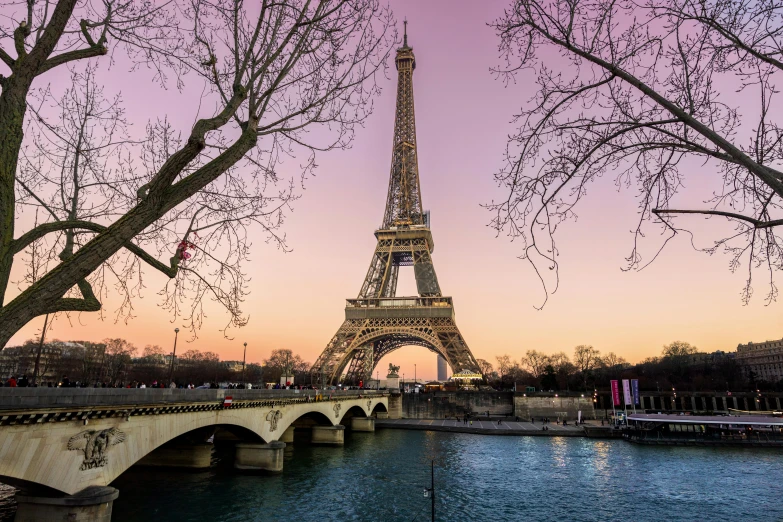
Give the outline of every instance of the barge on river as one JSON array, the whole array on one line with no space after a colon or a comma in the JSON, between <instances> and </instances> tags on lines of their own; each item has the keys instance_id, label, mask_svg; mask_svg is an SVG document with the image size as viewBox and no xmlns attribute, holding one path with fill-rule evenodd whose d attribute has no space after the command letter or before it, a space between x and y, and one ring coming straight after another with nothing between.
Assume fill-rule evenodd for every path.
<instances>
[{"instance_id":1,"label":"barge on river","mask_svg":"<svg viewBox=\"0 0 783 522\"><path fill-rule=\"evenodd\" d=\"M628 419L628 427L623 430L623 438L633 443L651 445L721 446L746 446L783 447L783 417L752 415L701 416L662 414L629 414Z\"/></svg>"}]
</instances>

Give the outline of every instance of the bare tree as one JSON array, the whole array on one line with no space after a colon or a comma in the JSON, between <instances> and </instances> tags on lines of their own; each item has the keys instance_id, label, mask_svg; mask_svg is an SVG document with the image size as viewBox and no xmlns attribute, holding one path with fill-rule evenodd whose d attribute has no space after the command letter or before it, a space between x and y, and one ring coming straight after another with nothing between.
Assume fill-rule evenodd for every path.
<instances>
[{"instance_id":1,"label":"bare tree","mask_svg":"<svg viewBox=\"0 0 783 522\"><path fill-rule=\"evenodd\" d=\"M249 253L248 227L261 226L271 241L285 248L284 238L277 230L293 197L293 178L284 188L273 188L281 179L276 167L283 157L304 154L302 178L315 168L315 153L349 145L355 128L369 115L371 97L379 92L373 80L384 67L394 38L391 13L376 0L285 0L248 5L234 0L173 0L167 3L59 0L55 3L33 0L12 6L4 19L16 25L0 29L0 60L11 71L0 79L0 348L30 320L45 314L98 311L110 284L124 297L117 317L132 317L132 302L142 284L142 266L151 267L171 279L161 293L165 309L186 322L194 336L204 317L204 299L216 300L229 311L229 326L243 326L247 318L240 308L248 285L242 267ZM136 138L125 136L120 99L103 100L93 67L84 65L88 59L107 55L112 44L135 63L151 67L160 83L175 78L178 85L195 78L204 84L204 95L194 110L195 124L184 137L161 115L151 114L146 136ZM44 238L55 265L11 299L7 291L12 268L31 244ZM73 86L58 99L47 90L32 92L33 81L65 63L74 68ZM31 207L43 210L47 220L25 230L17 229L16 215ZM41 108L55 98L69 118L53 119Z\"/></svg>"},{"instance_id":2,"label":"bare tree","mask_svg":"<svg viewBox=\"0 0 783 522\"><path fill-rule=\"evenodd\" d=\"M514 363L511 359L509 355L505 354L504 355L496 356L497 366L498 375L501 381L509 372Z\"/></svg>"},{"instance_id":3,"label":"bare tree","mask_svg":"<svg viewBox=\"0 0 783 522\"><path fill-rule=\"evenodd\" d=\"M600 360L600 352L591 345L580 345L574 348L574 364L577 370L581 373L585 390L587 387L587 381L589 373L597 366Z\"/></svg>"},{"instance_id":4,"label":"bare tree","mask_svg":"<svg viewBox=\"0 0 783 522\"><path fill-rule=\"evenodd\" d=\"M104 355L105 359L103 375L98 378L107 380L111 385L115 385L120 381L122 376L126 375L132 364L132 359L138 349L135 346L124 339L117 338L115 339L105 339L103 343L105 346Z\"/></svg>"},{"instance_id":5,"label":"bare tree","mask_svg":"<svg viewBox=\"0 0 783 522\"><path fill-rule=\"evenodd\" d=\"M698 353L698 349L689 343L680 341L675 341L663 347L662 352L663 357L668 357L677 358L695 354Z\"/></svg>"},{"instance_id":6,"label":"bare tree","mask_svg":"<svg viewBox=\"0 0 783 522\"><path fill-rule=\"evenodd\" d=\"M558 288L558 250L554 237L559 224L576 217L576 204L587 194L591 183L608 173L619 187L636 187L640 220L633 226L634 238L626 269L644 269L673 237L687 231L681 227L696 215L729 220L734 230L702 250L710 254L722 249L729 255L731 271L746 270L742 301L751 299L755 269L766 273L767 304L777 298L775 274L783 265L783 249L778 230L781 220L783 132L775 121L776 79L783 74L782 37L783 5L779 0L622 0L609 2L590 0L516 0L494 24L506 62L496 73L509 82L519 74L536 74L537 94L516 116L519 130L511 137L506 154L507 164L495 177L509 196L490 204L495 230L523 240L524 256L540 277L547 297ZM696 198L683 194L684 185L703 173L717 190L708 190ZM659 230L662 240L650 248L643 244L647 229ZM642 247L652 249L653 254L643 260ZM541 268L545 265L553 272L551 280Z\"/></svg>"},{"instance_id":7,"label":"bare tree","mask_svg":"<svg viewBox=\"0 0 783 522\"><path fill-rule=\"evenodd\" d=\"M309 371L311 365L307 362L299 355L294 353L289 349L274 349L263 363L264 371L264 377L271 382L278 382L285 371L291 371L294 377L301 376Z\"/></svg>"},{"instance_id":8,"label":"bare tree","mask_svg":"<svg viewBox=\"0 0 783 522\"><path fill-rule=\"evenodd\" d=\"M522 363L530 372L535 378L539 378L542 376L547 365L551 364L551 360L549 356L541 352L534 350L528 350L522 359Z\"/></svg>"},{"instance_id":9,"label":"bare tree","mask_svg":"<svg viewBox=\"0 0 783 522\"><path fill-rule=\"evenodd\" d=\"M623 366L628 364L626 360L623 357L619 356L613 352L609 352L600 358L599 364L606 368L613 368L619 366Z\"/></svg>"},{"instance_id":10,"label":"bare tree","mask_svg":"<svg viewBox=\"0 0 783 522\"><path fill-rule=\"evenodd\" d=\"M161 357L165 354L163 348L158 345L147 345L143 350L143 357Z\"/></svg>"},{"instance_id":11,"label":"bare tree","mask_svg":"<svg viewBox=\"0 0 783 522\"><path fill-rule=\"evenodd\" d=\"M483 359L476 359L479 366L481 374L484 375L487 379L491 379L494 372L494 368L490 362Z\"/></svg>"}]
</instances>

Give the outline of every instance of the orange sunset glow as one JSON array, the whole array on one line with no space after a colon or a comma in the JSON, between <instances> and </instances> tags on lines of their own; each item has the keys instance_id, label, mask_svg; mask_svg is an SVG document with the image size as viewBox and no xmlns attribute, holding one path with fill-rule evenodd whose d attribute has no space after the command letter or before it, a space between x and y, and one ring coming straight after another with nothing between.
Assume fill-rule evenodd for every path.
<instances>
[{"instance_id":1,"label":"orange sunset glow","mask_svg":"<svg viewBox=\"0 0 783 522\"><path fill-rule=\"evenodd\" d=\"M505 3L471 2L449 10L450 2L393 1L395 16L409 20L409 42L416 54L417 67L414 76L419 165L424 207L430 211L435 246L433 260L443 294L453 297L458 326L475 357L494 363L496 355L507 354L517 360L528 350L571 353L577 344L591 344L603 353L612 351L634 362L660 353L663 345L676 340L688 341L701 351L734 350L739 343L780 338L783 325L779 302L765 306L763 281L747 306L740 299L747 266L731 274L726 255L696 252L686 236L677 236L644 271L622 271L633 244L632 232L638 219L634 188L618 188L609 176L587 187L588 196L577 209L579 217L558 229L560 285L541 310L546 294L530 265L520 258L521 246L488 227L492 216L482 205L507 196L495 183L492 175L501 168L508 135L516 129L511 119L537 90L522 74L509 86L494 78L489 68L498 64L497 37L487 23L500 15ZM376 242L373 232L381 224L388 185L395 103L396 75L391 62L373 113L348 149L319 155L316 176L305 180L283 226L289 253L273 247L259 228L245 272L250 276L249 296L241 307L250 320L245 328L222 331L228 319L219 305L210 302L204 323L195 338L180 331L180 349L211 350L225 359L242 359L243 342L248 342L248 362L262 361L273 349L288 348L313 363L343 321L345 300L357 296ZM111 293L104 299L104 319L94 312L60 317L46 336L50 339L89 341L121 336L140 348L153 343L170 350L179 321L161 310L158 292L167 280L161 274L146 269L142 294L134 302L133 319L114 321L119 303ZM192 123L200 89L163 91L150 83L146 72L129 73L118 66L100 77L108 93L121 92L131 121L140 129L151 116L150 106L186 133ZM420 347L405 347L385 357L377 366L382 374L392 361L406 377L436 378L436 355ZM696 246L705 247L730 225L724 221L696 216L678 222L694 232ZM412 267L402 267L397 295L416 295ZM697 164L691 181L701 189L720 183ZM42 316L26 326L9 345L37 336L43 324ZM304 158L286 158L281 172L297 180ZM652 258L662 238L649 236L643 254ZM18 266L13 280L19 280L23 267ZM144 102L145 110L133 111Z\"/></svg>"}]
</instances>

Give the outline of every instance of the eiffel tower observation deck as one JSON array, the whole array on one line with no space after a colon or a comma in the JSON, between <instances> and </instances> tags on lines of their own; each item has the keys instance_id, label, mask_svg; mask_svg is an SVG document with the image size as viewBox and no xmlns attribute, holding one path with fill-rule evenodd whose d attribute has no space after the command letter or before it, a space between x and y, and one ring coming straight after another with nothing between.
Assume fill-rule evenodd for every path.
<instances>
[{"instance_id":1,"label":"eiffel tower observation deck","mask_svg":"<svg viewBox=\"0 0 783 522\"><path fill-rule=\"evenodd\" d=\"M389 186L382 226L375 233L377 244L358 297L347 300L344 322L311 369L313 383L332 384L341 381L347 384L354 384L370 378L377 363L384 355L404 346L422 346L442 356L454 372L466 370L479 374L478 364L457 328L452 298L442 294L432 260L434 241L429 225L429 214L423 210L418 164L413 87L413 75L416 65L413 49L408 45L406 20L403 46L397 50L395 59L398 77L395 123ZM410 297L396 297L399 266L413 266L418 295Z\"/></svg>"}]
</instances>

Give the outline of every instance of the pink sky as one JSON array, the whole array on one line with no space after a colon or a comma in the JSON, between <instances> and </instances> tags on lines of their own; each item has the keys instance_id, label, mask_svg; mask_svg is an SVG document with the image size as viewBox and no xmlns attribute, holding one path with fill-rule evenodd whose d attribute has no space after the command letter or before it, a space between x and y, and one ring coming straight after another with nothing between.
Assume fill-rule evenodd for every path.
<instances>
[{"instance_id":1,"label":"pink sky","mask_svg":"<svg viewBox=\"0 0 783 522\"><path fill-rule=\"evenodd\" d=\"M613 351L633 362L660 353L661 346L674 340L688 341L704 351L734 350L738 343L780 338L783 325L778 303L765 308L761 285L749 307L739 300L745 275L729 273L727 257L694 252L685 237L674 240L655 263L638 274L620 271L632 245L631 231L637 217L633 189L617 192L611 177L594 184L579 211L579 221L565 225L559 232L561 287L541 312L533 308L542 301L542 290L528 264L517 259L521 247L496 234L487 224L492 216L479 205L502 196L491 175L500 168L511 116L534 92L533 78L519 77L517 84L506 88L488 72L498 61L497 38L486 24L499 14L506 2L476 2L396 0L391 3L399 19L409 19L409 40L418 60L414 78L420 170L424 207L432 211L432 227L436 246L433 257L442 291L454 298L457 322L475 356L493 361L496 355L507 353L517 360L528 349L571 352L577 344L591 344L603 352ZM260 233L254 244L249 298L243 308L250 316L249 325L226 340L219 330L226 322L225 312L213 305L197 340L189 343L181 336L178 350L213 350L228 359L242 359L242 342L248 342L248 361L261 361L274 348L288 348L313 362L343 321L344 299L356 297L375 246L373 232L381 222L389 172L396 80L393 68L365 128L360 130L351 149L320 156L317 177L306 182L305 190L284 228L293 251L285 254L265 244ZM109 319L100 322L95 314L84 314L71 325L59 320L49 335L56 338L97 340L122 336L140 347L156 343L170 349L175 325L157 307L162 278L148 272L144 298L136 303L136 317L128 324L112 322L112 312L117 303L105 302ZM194 120L194 93L162 92L139 73L132 77L116 68L106 82L106 95L122 88L127 107L138 127L167 110L170 118L186 132ZM435 377L435 355L419 347L409 347L394 352L379 363L382 374L392 361L408 376ZM700 245L707 245L726 224L694 218L691 222ZM415 294L412 268L401 272L398 295ZM11 343L35 336L44 319L26 326ZM697 169L691 183L709 185L711 172Z\"/></svg>"}]
</instances>

